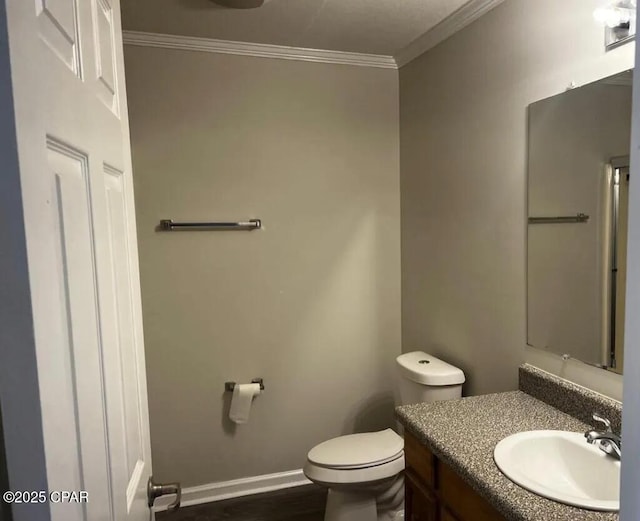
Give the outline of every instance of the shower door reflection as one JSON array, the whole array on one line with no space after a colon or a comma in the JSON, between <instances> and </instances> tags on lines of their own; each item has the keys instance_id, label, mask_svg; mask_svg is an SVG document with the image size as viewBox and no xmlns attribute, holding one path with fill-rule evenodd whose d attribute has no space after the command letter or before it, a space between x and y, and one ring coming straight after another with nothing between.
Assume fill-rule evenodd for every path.
<instances>
[{"instance_id":1,"label":"shower door reflection","mask_svg":"<svg viewBox=\"0 0 640 521\"><path fill-rule=\"evenodd\" d=\"M608 352L609 356L609 366L613 371L622 374L623 368L626 283L627 261L627 238L628 200L630 176L629 171L629 157L613 158L610 166L611 204L611 234L608 243L610 264L609 285L609 300L610 304L608 324L609 332Z\"/></svg>"}]
</instances>

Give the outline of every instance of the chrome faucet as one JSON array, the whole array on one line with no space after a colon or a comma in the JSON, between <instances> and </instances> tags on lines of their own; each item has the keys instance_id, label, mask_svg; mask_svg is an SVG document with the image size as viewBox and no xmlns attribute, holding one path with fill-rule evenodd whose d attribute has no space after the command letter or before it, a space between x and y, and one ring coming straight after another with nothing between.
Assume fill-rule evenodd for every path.
<instances>
[{"instance_id":1,"label":"chrome faucet","mask_svg":"<svg viewBox=\"0 0 640 521\"><path fill-rule=\"evenodd\" d=\"M610 421L596 413L593 413L593 420L604 425L605 430L603 431L590 430L585 433L586 441L591 444L596 444L602 451L616 459L621 460L621 437L613 432Z\"/></svg>"}]
</instances>

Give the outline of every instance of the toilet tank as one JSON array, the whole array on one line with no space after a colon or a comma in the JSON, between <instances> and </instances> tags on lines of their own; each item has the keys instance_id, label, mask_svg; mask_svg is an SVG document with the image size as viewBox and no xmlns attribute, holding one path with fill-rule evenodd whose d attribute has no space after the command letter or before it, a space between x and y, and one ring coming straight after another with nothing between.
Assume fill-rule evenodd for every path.
<instances>
[{"instance_id":1,"label":"toilet tank","mask_svg":"<svg viewBox=\"0 0 640 521\"><path fill-rule=\"evenodd\" d=\"M398 389L400 397L400 405L424 402L430 402L460 398L462 393L462 385L465 380L464 373L460 369L421 351L416 351L399 355L396 360Z\"/></svg>"}]
</instances>

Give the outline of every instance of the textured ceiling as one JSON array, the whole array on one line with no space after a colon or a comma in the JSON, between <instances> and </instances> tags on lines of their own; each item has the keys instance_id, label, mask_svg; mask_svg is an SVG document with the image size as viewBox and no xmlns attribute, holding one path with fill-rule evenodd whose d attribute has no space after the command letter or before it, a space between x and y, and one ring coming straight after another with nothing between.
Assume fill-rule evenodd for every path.
<instances>
[{"instance_id":1,"label":"textured ceiling","mask_svg":"<svg viewBox=\"0 0 640 521\"><path fill-rule=\"evenodd\" d=\"M469 0L271 0L257 9L233 9L217 4L212 0L120 0L124 30L140 31L307 48L387 55L393 55L465 4ZM259 2L263 0L218 0L221 4L233 1L243 3Z\"/></svg>"}]
</instances>

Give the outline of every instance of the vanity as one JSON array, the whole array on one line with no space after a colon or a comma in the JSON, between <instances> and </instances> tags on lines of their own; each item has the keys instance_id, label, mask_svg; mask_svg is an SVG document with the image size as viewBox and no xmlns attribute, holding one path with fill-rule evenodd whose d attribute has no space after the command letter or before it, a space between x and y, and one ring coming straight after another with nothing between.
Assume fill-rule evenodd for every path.
<instances>
[{"instance_id":1,"label":"vanity","mask_svg":"<svg viewBox=\"0 0 640 521\"><path fill-rule=\"evenodd\" d=\"M435 456L432 451L415 436L408 432L405 435L405 518L411 521L472 521L503 521L507 519L460 477L456 471L444 461Z\"/></svg>"},{"instance_id":2,"label":"vanity","mask_svg":"<svg viewBox=\"0 0 640 521\"><path fill-rule=\"evenodd\" d=\"M503 439L518 432L537 430L562 430L582 433L592 428L590 417L595 409L611 419L617 433L620 427L621 404L526 365L520 368L520 390L432 403L426 403L397 407L396 415L405 428L405 519L411 521L618 521L618 513L588 510L553 501L528 491L511 481L499 470L494 461L494 447Z\"/></svg>"}]
</instances>

